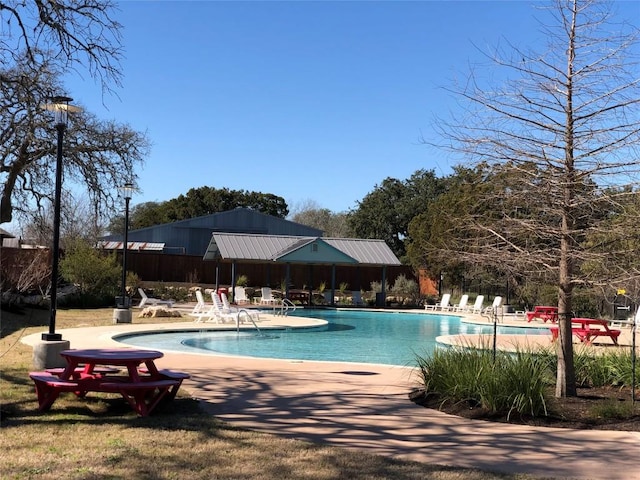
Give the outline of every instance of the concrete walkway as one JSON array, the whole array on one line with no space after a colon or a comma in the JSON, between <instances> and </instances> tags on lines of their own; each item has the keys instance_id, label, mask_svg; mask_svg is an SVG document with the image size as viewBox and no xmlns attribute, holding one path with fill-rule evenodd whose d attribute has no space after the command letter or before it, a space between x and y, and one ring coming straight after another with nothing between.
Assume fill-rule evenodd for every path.
<instances>
[{"instance_id":1,"label":"concrete walkway","mask_svg":"<svg viewBox=\"0 0 640 480\"><path fill-rule=\"evenodd\" d=\"M361 449L376 454L434 464L477 468L490 471L524 473L553 478L628 480L640 479L640 432L629 432L541 428L467 420L420 407L408 400L408 393L414 384L412 369L377 365L259 359L166 352L158 362L159 366L187 371L193 376L184 386L195 398L199 399L206 410L220 419L247 429L352 449ZM60 331L73 348L90 348L122 346L110 338L116 333L135 330L151 330L155 326L133 324L91 328L79 328ZM163 330L195 325L182 322L162 325ZM39 334L24 338L25 343L32 344L39 339Z\"/></svg>"}]
</instances>

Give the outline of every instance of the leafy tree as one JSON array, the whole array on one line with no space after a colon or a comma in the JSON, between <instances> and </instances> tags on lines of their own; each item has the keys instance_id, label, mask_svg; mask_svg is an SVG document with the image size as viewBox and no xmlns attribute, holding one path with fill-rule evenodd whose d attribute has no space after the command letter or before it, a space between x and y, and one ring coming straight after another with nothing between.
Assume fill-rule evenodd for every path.
<instances>
[{"instance_id":1,"label":"leafy tree","mask_svg":"<svg viewBox=\"0 0 640 480\"><path fill-rule=\"evenodd\" d=\"M320 207L315 201L310 200L297 207L295 212L291 215L291 220L297 223L319 229L323 231L325 237L338 238L348 238L352 236L348 223L348 215L345 213L333 213L328 209Z\"/></svg>"},{"instance_id":2,"label":"leafy tree","mask_svg":"<svg viewBox=\"0 0 640 480\"><path fill-rule=\"evenodd\" d=\"M450 90L463 99L468 110L449 121L439 120L436 127L446 141L444 146L465 157L465 161L486 164L493 183L499 182L499 188L489 188L477 197L482 214L477 216L471 208L456 220L463 226L463 242L452 241L442 249L466 261L495 266L502 271L518 270L528 275L553 276L557 288L560 323L556 396L576 396L571 325L575 288L588 282L579 266L610 254L586 239L603 230L623 239L635 226L636 218L618 208L625 197L637 195L633 189L613 189L609 187L635 181L638 171L638 145L640 141L640 82L637 75L637 64L629 61L630 48L637 43L638 29L613 24L607 4L586 0L556 0L548 18L548 25L541 24L549 47L543 54L511 46L507 52L499 50L490 55L493 66L505 69L506 79L500 89L474 74L461 87ZM611 223L604 221L606 212L619 212L617 230L611 233ZM631 277L633 271L617 271L619 277ZM468 186L482 189L483 183L479 181Z\"/></svg>"},{"instance_id":3,"label":"leafy tree","mask_svg":"<svg viewBox=\"0 0 640 480\"><path fill-rule=\"evenodd\" d=\"M418 170L408 179L404 181L392 178L386 178L381 185L377 185L372 192L368 193L362 201L358 202L358 208L349 214L349 224L356 237L365 238L383 239L400 259L406 262L406 249L405 242L409 234L408 229L409 223L414 216L426 211L428 205L442 193L444 185L442 181L436 177L434 171Z\"/></svg>"},{"instance_id":4,"label":"leafy tree","mask_svg":"<svg viewBox=\"0 0 640 480\"><path fill-rule=\"evenodd\" d=\"M98 299L105 298L113 299L119 288L122 269L121 265L117 260L115 254L104 255L91 244L82 239L75 239L68 242L64 256L60 262L60 272L65 279L78 287L81 295L87 295Z\"/></svg>"}]
</instances>

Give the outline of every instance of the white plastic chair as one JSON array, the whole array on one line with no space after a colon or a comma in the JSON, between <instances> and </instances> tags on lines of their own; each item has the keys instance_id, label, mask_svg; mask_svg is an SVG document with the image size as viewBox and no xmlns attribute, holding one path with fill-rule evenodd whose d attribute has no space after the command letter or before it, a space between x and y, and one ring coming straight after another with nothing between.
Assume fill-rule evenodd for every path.
<instances>
[{"instance_id":1,"label":"white plastic chair","mask_svg":"<svg viewBox=\"0 0 640 480\"><path fill-rule=\"evenodd\" d=\"M240 286L236 286L233 291L234 295L233 297L236 304L240 305L242 304L246 304L250 303L249 299L247 298L245 288Z\"/></svg>"},{"instance_id":2,"label":"white plastic chair","mask_svg":"<svg viewBox=\"0 0 640 480\"><path fill-rule=\"evenodd\" d=\"M469 295L467 294L463 294L458 304L456 304L452 307L451 308L452 311L465 311L467 310L467 306Z\"/></svg>"},{"instance_id":3,"label":"white plastic chair","mask_svg":"<svg viewBox=\"0 0 640 480\"><path fill-rule=\"evenodd\" d=\"M483 311L483 313L487 314L491 313L495 310L501 306L502 301L502 297L500 296L496 296L491 306L486 307Z\"/></svg>"},{"instance_id":4,"label":"white plastic chair","mask_svg":"<svg viewBox=\"0 0 640 480\"><path fill-rule=\"evenodd\" d=\"M483 305L484 297L483 295L477 295L476 299L474 304L469 311L476 314L481 314L483 309Z\"/></svg>"},{"instance_id":5,"label":"white plastic chair","mask_svg":"<svg viewBox=\"0 0 640 480\"><path fill-rule=\"evenodd\" d=\"M278 300L273 296L272 291L270 287L262 287L261 290L261 297L259 301L260 305L273 305L278 303Z\"/></svg>"},{"instance_id":6,"label":"white plastic chair","mask_svg":"<svg viewBox=\"0 0 640 480\"><path fill-rule=\"evenodd\" d=\"M425 310L445 310L449 308L449 305L451 294L447 294L449 293L443 295L440 303L439 304L431 305L425 305Z\"/></svg>"}]
</instances>

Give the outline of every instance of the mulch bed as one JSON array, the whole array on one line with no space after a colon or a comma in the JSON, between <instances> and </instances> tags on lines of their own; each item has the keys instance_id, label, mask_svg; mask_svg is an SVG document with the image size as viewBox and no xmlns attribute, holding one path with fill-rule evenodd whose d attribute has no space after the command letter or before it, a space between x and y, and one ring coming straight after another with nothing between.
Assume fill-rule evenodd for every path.
<instances>
[{"instance_id":1,"label":"mulch bed","mask_svg":"<svg viewBox=\"0 0 640 480\"><path fill-rule=\"evenodd\" d=\"M489 411L481 406L468 401L456 403L444 402L437 394L427 394L422 390L416 390L410 393L409 397L411 401L424 407L439 410L449 414L472 419L537 426L582 429L597 429L627 431L640 431L640 389L636 391L635 406L632 410L631 388L602 387L598 388L578 388L578 397L556 398L553 391L549 391L547 404L548 416L536 417L513 414L507 419L507 412L495 413Z\"/></svg>"}]
</instances>

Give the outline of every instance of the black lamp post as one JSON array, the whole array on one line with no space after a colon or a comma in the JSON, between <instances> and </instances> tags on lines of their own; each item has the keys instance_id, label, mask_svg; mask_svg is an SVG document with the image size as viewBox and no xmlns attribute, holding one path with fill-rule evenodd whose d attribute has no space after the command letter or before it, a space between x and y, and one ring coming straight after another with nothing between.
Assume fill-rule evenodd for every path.
<instances>
[{"instance_id":1,"label":"black lamp post","mask_svg":"<svg viewBox=\"0 0 640 480\"><path fill-rule=\"evenodd\" d=\"M49 99L51 101L43 106L46 110L54 112L55 127L57 131L57 150L56 173L54 205L53 234L53 241L50 298L50 308L49 333L42 333L42 340L47 341L58 341L62 339L61 334L56 334L55 329L57 297L60 227L60 211L62 180L62 161L63 151L62 147L63 143L64 132L67 126L69 112L76 112L80 110L79 108L69 104L73 98L62 96L57 96Z\"/></svg>"},{"instance_id":2,"label":"black lamp post","mask_svg":"<svg viewBox=\"0 0 640 480\"><path fill-rule=\"evenodd\" d=\"M127 301L126 282L128 239L129 215L129 205L134 189L133 185L130 183L126 183L121 189L125 202L125 212L124 235L123 249L122 262L123 266L122 277L122 284L121 303L120 307L127 309L129 308L129 304Z\"/></svg>"}]
</instances>

